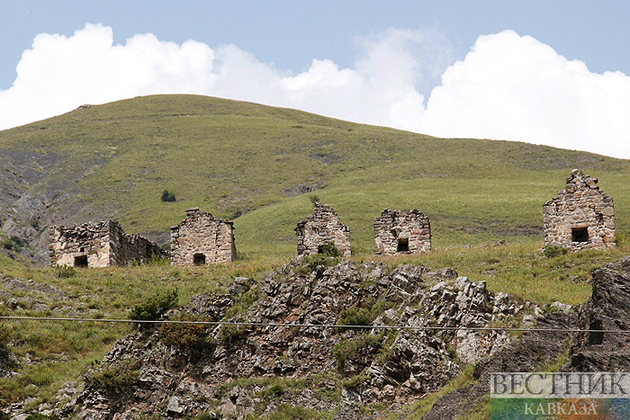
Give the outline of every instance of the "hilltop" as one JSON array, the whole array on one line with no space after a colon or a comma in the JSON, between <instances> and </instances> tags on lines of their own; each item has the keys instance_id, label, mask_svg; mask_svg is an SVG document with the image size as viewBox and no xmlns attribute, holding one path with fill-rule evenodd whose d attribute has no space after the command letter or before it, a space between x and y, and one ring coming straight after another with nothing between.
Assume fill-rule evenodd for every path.
<instances>
[{"instance_id":1,"label":"hilltop","mask_svg":"<svg viewBox=\"0 0 630 420\"><path fill-rule=\"evenodd\" d=\"M431 218L434 244L438 247L492 242L501 239L511 241L542 240L542 204L562 188L570 170L577 167L600 179L600 187L615 199L618 230L625 234L630 216L630 184L625 181L630 173L630 162L592 154L515 142L461 139L441 139L402 131L345 122L298 111L201 96L181 95L162 95L136 98L97 106L86 105L64 115L0 132L0 218L4 233L26 240L26 244L8 244L18 250L27 245L36 250L33 256L44 262L47 237L44 229L52 224L69 224L117 218L128 233L142 233L165 244L170 227L183 218L185 208L197 206L220 217L234 220L238 250L243 257L295 255L295 224L311 212L310 195L317 195L321 201L332 205L351 230L354 253L372 253L372 222L384 208L420 209ZM164 189L175 195L176 202L160 201ZM30 250L21 253L30 258Z\"/></svg>"}]
</instances>

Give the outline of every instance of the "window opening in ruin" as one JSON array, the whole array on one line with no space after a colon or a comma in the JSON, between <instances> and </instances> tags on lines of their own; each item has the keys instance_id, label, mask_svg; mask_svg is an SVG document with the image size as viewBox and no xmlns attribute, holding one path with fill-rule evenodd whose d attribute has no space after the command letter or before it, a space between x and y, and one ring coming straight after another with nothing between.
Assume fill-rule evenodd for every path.
<instances>
[{"instance_id":1,"label":"window opening in ruin","mask_svg":"<svg viewBox=\"0 0 630 420\"><path fill-rule=\"evenodd\" d=\"M584 227L580 228L572 228L572 241L575 242L588 242L589 240L588 229L587 227Z\"/></svg>"},{"instance_id":2,"label":"window opening in ruin","mask_svg":"<svg viewBox=\"0 0 630 420\"><path fill-rule=\"evenodd\" d=\"M78 256L74 258L74 267L81 267L85 268L88 267L88 256L86 255L82 255L84 256Z\"/></svg>"},{"instance_id":3,"label":"window opening in ruin","mask_svg":"<svg viewBox=\"0 0 630 420\"><path fill-rule=\"evenodd\" d=\"M408 252L409 250L409 245L408 238L399 238L398 241L397 248L397 252Z\"/></svg>"},{"instance_id":4,"label":"window opening in ruin","mask_svg":"<svg viewBox=\"0 0 630 420\"><path fill-rule=\"evenodd\" d=\"M205 265L206 261L206 258L204 254L200 253L197 253L193 255L193 265L198 266L200 266Z\"/></svg>"}]
</instances>

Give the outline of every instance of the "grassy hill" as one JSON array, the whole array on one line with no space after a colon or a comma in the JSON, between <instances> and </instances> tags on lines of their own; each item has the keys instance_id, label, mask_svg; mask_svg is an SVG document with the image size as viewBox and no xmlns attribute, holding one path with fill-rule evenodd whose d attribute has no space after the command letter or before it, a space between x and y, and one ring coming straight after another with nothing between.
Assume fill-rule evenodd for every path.
<instances>
[{"instance_id":1,"label":"grassy hill","mask_svg":"<svg viewBox=\"0 0 630 420\"><path fill-rule=\"evenodd\" d=\"M615 199L618 229L625 234L630 228L630 162L586 153L513 142L461 139L442 139L385 128L350 123L297 111L200 96L182 95L163 95L136 98L103 105L82 107L67 114L0 133L0 164L6 168L0 176L0 187L21 196L38 197L45 205L27 219L40 218L39 231L49 224L65 224L116 217L128 232L149 233L165 242L170 227L184 217L184 209L197 206L220 217L234 219L238 250L245 256L287 256L295 254L294 226L311 212L310 195L317 195L322 201L333 206L350 229L355 253L372 253L372 222L384 208L408 210L416 206L431 218L435 247L485 243L501 239L512 241L542 240L542 204L556 194L573 167L600 178L601 188ZM175 194L177 202L163 202L159 199L165 189ZM13 206L6 197L2 206L11 218Z\"/></svg>"},{"instance_id":2,"label":"grassy hill","mask_svg":"<svg viewBox=\"0 0 630 420\"><path fill-rule=\"evenodd\" d=\"M152 294L178 288L181 304L189 303L191 295L224 290L238 275L260 279L296 253L294 226L311 212L311 195L333 206L349 226L357 260L372 258L372 222L384 208L408 210L416 206L431 218L435 251L424 255L381 259L392 267L403 263L422 264L432 268L451 267L475 281L487 281L488 289L547 306L556 300L577 305L591 296L590 275L595 266L620 259L630 249L630 161L515 142L437 138L377 127L348 123L302 112L205 97L176 95L137 98L99 106L83 107L63 116L0 132L0 220L3 229L13 232L17 223L34 238L49 225L117 217L127 232L149 233L165 241L171 226L184 217L184 209L197 206L216 215L234 220L238 250L244 258L231 264L183 269L161 265L81 270L66 278L56 269L33 267L0 254L0 296L5 301L15 297L15 309L0 304L0 315L59 316L98 318L125 318L133 306L151 298ZM0 378L0 410L10 403L28 401L25 412L53 399L66 381L81 378L130 327L111 324L45 324L15 320L0 323L0 347L6 344L22 363L16 378ZM619 246L609 251L589 251L547 258L538 250L542 244L542 204L557 193L574 167L600 178L600 187L615 199ZM427 399L407 418L418 418L433 400ZM18 247L20 242L0 232L0 243ZM177 202L162 202L160 198L165 189L175 194ZM45 294L36 285L50 285L62 292ZM509 241L507 246L485 246L501 239Z\"/></svg>"}]
</instances>

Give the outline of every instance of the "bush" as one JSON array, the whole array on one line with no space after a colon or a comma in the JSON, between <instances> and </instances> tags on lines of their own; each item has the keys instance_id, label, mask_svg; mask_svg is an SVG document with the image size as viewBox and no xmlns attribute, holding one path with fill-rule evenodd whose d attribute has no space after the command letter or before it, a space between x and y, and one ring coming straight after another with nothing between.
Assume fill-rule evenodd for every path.
<instances>
[{"instance_id":1,"label":"bush","mask_svg":"<svg viewBox=\"0 0 630 420\"><path fill-rule=\"evenodd\" d=\"M343 373L353 373L358 374L365 367L369 365L376 356L381 348L385 336L382 334L361 334L355 337L348 339L342 336L333 349L333 356L338 370ZM360 367L358 372L350 372L346 365L347 360Z\"/></svg>"},{"instance_id":2,"label":"bush","mask_svg":"<svg viewBox=\"0 0 630 420\"><path fill-rule=\"evenodd\" d=\"M321 414L314 410L307 408L298 406L294 406L290 404L284 403L278 406L277 411L265 416L266 419L271 420L294 420L299 419L299 420L322 419L322 420L329 417Z\"/></svg>"},{"instance_id":3,"label":"bush","mask_svg":"<svg viewBox=\"0 0 630 420\"><path fill-rule=\"evenodd\" d=\"M107 395L119 398L127 397L132 395L132 390L139 373L139 362L129 360L125 360L116 365L110 365L106 366L86 377L86 385L93 387Z\"/></svg>"},{"instance_id":4,"label":"bush","mask_svg":"<svg viewBox=\"0 0 630 420\"><path fill-rule=\"evenodd\" d=\"M338 257L342 256L341 252L338 249L332 242L327 243L327 244L320 246L318 250L318 254L331 257Z\"/></svg>"},{"instance_id":5,"label":"bush","mask_svg":"<svg viewBox=\"0 0 630 420\"><path fill-rule=\"evenodd\" d=\"M229 349L233 347L236 343L244 338L247 334L247 328L243 325L226 325L221 326L218 339L222 346Z\"/></svg>"},{"instance_id":6,"label":"bush","mask_svg":"<svg viewBox=\"0 0 630 420\"><path fill-rule=\"evenodd\" d=\"M54 269L55 273L58 278L70 278L75 276L76 274L76 270L71 266L66 265L62 265L60 266L56 266Z\"/></svg>"},{"instance_id":7,"label":"bush","mask_svg":"<svg viewBox=\"0 0 630 420\"><path fill-rule=\"evenodd\" d=\"M388 309L392 307L395 303L382 300L375 303L374 301L368 300L365 305L365 307L360 307L352 306L345 309L340 312L339 325L364 325L366 326L371 325L376 318Z\"/></svg>"},{"instance_id":8,"label":"bush","mask_svg":"<svg viewBox=\"0 0 630 420\"><path fill-rule=\"evenodd\" d=\"M549 246L544 249L544 255L548 258L553 258L559 256L564 255L568 253L568 249L566 248L554 246Z\"/></svg>"},{"instance_id":9,"label":"bush","mask_svg":"<svg viewBox=\"0 0 630 420\"><path fill-rule=\"evenodd\" d=\"M176 200L175 194L166 190L164 190L161 196L161 201L164 202L175 202Z\"/></svg>"},{"instance_id":10,"label":"bush","mask_svg":"<svg viewBox=\"0 0 630 420\"><path fill-rule=\"evenodd\" d=\"M157 320L162 318L166 312L177 305L178 297L177 289L176 289L159 292L148 298L143 302L134 306L130 313L130 318L134 320Z\"/></svg>"},{"instance_id":11,"label":"bush","mask_svg":"<svg viewBox=\"0 0 630 420\"><path fill-rule=\"evenodd\" d=\"M160 334L163 342L168 345L173 345L183 349L190 350L195 353L201 352L210 346L213 346L214 342L207 332L207 325L201 324L167 324L161 324L160 330ZM171 318L174 321L181 321L204 322L211 321L207 316L184 313Z\"/></svg>"}]
</instances>

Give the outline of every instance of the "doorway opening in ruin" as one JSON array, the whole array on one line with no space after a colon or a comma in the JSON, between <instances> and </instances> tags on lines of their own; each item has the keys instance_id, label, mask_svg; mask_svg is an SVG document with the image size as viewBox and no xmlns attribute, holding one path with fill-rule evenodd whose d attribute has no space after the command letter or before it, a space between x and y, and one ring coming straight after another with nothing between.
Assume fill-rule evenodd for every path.
<instances>
[{"instance_id":1,"label":"doorway opening in ruin","mask_svg":"<svg viewBox=\"0 0 630 420\"><path fill-rule=\"evenodd\" d=\"M587 242L589 241L588 228L586 227L583 227L579 228L572 228L572 241L575 242Z\"/></svg>"},{"instance_id":2,"label":"doorway opening in ruin","mask_svg":"<svg viewBox=\"0 0 630 420\"><path fill-rule=\"evenodd\" d=\"M409 242L408 238L398 238L397 248L397 252L408 252L409 250Z\"/></svg>"},{"instance_id":3,"label":"doorway opening in ruin","mask_svg":"<svg viewBox=\"0 0 630 420\"><path fill-rule=\"evenodd\" d=\"M200 266L205 265L206 261L206 258L204 254L200 253L197 253L193 255L193 265L198 266Z\"/></svg>"},{"instance_id":4,"label":"doorway opening in ruin","mask_svg":"<svg viewBox=\"0 0 630 420\"><path fill-rule=\"evenodd\" d=\"M84 256L78 256L74 258L74 267L83 268L87 268L88 266L88 256L86 255L82 255Z\"/></svg>"}]
</instances>

